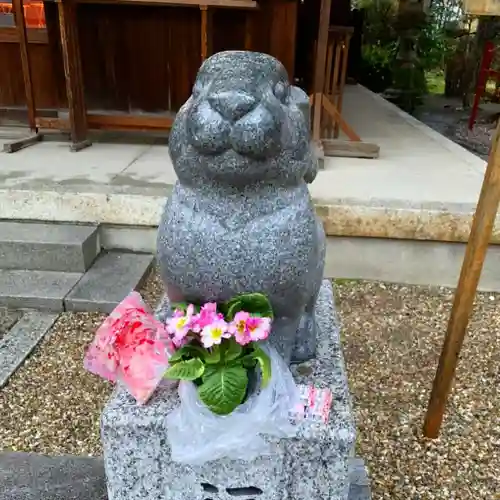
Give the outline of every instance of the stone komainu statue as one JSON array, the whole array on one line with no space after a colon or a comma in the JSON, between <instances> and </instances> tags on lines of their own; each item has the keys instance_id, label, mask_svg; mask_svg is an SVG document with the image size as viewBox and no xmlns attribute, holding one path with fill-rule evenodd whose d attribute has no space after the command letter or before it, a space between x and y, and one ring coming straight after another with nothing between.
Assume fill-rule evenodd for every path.
<instances>
[{"instance_id":1,"label":"stone komainu statue","mask_svg":"<svg viewBox=\"0 0 500 500\"><path fill-rule=\"evenodd\" d=\"M284 67L273 57L260 53L231 51L218 53L206 60L198 73L192 95L178 113L169 138L170 153L178 180L166 204L159 229L158 254L161 274L169 300L195 302L224 301L239 293L251 291L265 293L271 301L276 316L270 340L287 361L300 361L314 357L316 342L314 307L323 276L325 248L325 233L316 216L306 183L314 181L317 171L317 160L311 152L309 140L309 99L303 91L290 85Z\"/></svg>"}]
</instances>

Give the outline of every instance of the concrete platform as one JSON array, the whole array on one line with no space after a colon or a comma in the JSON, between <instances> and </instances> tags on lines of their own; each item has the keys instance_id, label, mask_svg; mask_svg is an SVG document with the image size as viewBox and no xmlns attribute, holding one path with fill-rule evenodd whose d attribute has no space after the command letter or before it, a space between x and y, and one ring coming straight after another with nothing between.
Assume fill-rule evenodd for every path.
<instances>
[{"instance_id":1,"label":"concrete platform","mask_svg":"<svg viewBox=\"0 0 500 500\"><path fill-rule=\"evenodd\" d=\"M310 189L329 235L408 238L450 241L466 241L471 218L478 197L486 163L362 86L347 87L344 106L346 118L364 140L380 144L380 159L329 158ZM82 222L151 226L157 225L166 194L176 179L168 154L167 147L150 140L148 144L109 142L100 142L98 138L91 147L77 153L70 153L68 143L46 141L13 154L0 153L0 217L6 219ZM500 242L500 224L496 225L494 242ZM7 140L4 133L0 138L0 145Z\"/></svg>"},{"instance_id":2,"label":"concrete platform","mask_svg":"<svg viewBox=\"0 0 500 500\"><path fill-rule=\"evenodd\" d=\"M482 183L486 165L484 161L363 87L351 86L346 89L344 109L346 118L364 140L380 144L379 159L329 158L310 189L319 215L329 236L326 276L452 286L456 284L473 215ZM77 153L70 153L67 142L46 141L13 154L0 153L0 218L17 220L60 221L100 224L100 241L104 249L124 249L141 252L155 252L156 229L165 199L176 178L168 154L165 137L125 143L114 136L93 139L93 146ZM500 260L500 217L496 224L481 286L485 290L500 291L500 276L497 264ZM0 136L0 149L7 136L4 131Z\"/></svg>"}]
</instances>

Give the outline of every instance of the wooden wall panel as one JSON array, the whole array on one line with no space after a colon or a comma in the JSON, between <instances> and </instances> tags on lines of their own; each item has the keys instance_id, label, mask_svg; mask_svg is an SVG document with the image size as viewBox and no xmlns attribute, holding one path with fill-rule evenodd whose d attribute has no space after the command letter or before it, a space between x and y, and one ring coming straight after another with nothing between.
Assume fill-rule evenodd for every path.
<instances>
[{"instance_id":1,"label":"wooden wall panel","mask_svg":"<svg viewBox=\"0 0 500 500\"><path fill-rule=\"evenodd\" d=\"M23 81L19 48L19 44L7 43L0 43L0 59L1 63L0 80L0 106L22 106L26 104Z\"/></svg>"},{"instance_id":2,"label":"wooden wall panel","mask_svg":"<svg viewBox=\"0 0 500 500\"><path fill-rule=\"evenodd\" d=\"M79 4L77 11L78 26L86 104L89 111L115 111L127 113L151 113L177 111L190 95L196 74L201 62L201 13L199 7L180 7L149 5L101 4ZM251 49L268 53L280 59L292 76L295 56L295 33L297 17L297 0L259 0L260 10L215 9L213 19L213 51L245 48L245 29L251 27ZM30 47L37 107L67 107L56 3L47 0L45 7L48 43ZM0 42L0 59L2 66L0 73L0 106L17 106L25 103L18 45L14 43L4 44ZM246 22L250 15L251 23Z\"/></svg>"},{"instance_id":3,"label":"wooden wall panel","mask_svg":"<svg viewBox=\"0 0 500 500\"><path fill-rule=\"evenodd\" d=\"M189 96L200 59L200 11L196 8L118 5L83 4L78 7L79 34L87 104L89 109L155 112L178 108Z\"/></svg>"},{"instance_id":4,"label":"wooden wall panel","mask_svg":"<svg viewBox=\"0 0 500 500\"><path fill-rule=\"evenodd\" d=\"M52 67L49 46L48 44L29 44L29 56L32 69L32 73L35 101L38 108L50 109L59 107L60 103L57 91L57 84ZM26 105L26 101L22 71L19 47L18 43L0 43L0 59L1 63L0 80L0 106L11 107L21 107Z\"/></svg>"},{"instance_id":5,"label":"wooden wall panel","mask_svg":"<svg viewBox=\"0 0 500 500\"><path fill-rule=\"evenodd\" d=\"M271 22L270 35L269 53L281 61L287 70L290 79L293 80L295 67L295 52L298 2L293 0L275 0L272 5L270 18Z\"/></svg>"},{"instance_id":6,"label":"wooden wall panel","mask_svg":"<svg viewBox=\"0 0 500 500\"><path fill-rule=\"evenodd\" d=\"M248 13L243 11L224 9L216 9L214 13L213 24L213 44L214 52L219 52L225 50L242 50L244 47L245 33L245 25L246 15L251 15L255 12Z\"/></svg>"}]
</instances>

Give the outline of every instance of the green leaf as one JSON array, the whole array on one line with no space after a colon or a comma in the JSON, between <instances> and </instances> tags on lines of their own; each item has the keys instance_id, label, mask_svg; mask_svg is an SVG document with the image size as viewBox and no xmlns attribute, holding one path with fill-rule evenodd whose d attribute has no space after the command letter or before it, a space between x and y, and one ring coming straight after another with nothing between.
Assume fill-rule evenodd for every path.
<instances>
[{"instance_id":1,"label":"green leaf","mask_svg":"<svg viewBox=\"0 0 500 500\"><path fill-rule=\"evenodd\" d=\"M182 310L180 311L186 312L188 308L188 303L184 302L176 302L171 304L171 308L173 311L178 310Z\"/></svg>"},{"instance_id":2,"label":"green leaf","mask_svg":"<svg viewBox=\"0 0 500 500\"><path fill-rule=\"evenodd\" d=\"M205 359L206 355L207 355L207 351L201 347L191 344L183 346L176 351L174 353L169 359L169 362L171 365L177 363L186 359L193 358L200 358Z\"/></svg>"},{"instance_id":3,"label":"green leaf","mask_svg":"<svg viewBox=\"0 0 500 500\"><path fill-rule=\"evenodd\" d=\"M193 358L186 361L181 361L169 367L165 373L164 377L169 379L180 380L185 380L192 381L202 377L205 370L205 366L202 361L198 358Z\"/></svg>"},{"instance_id":4,"label":"green leaf","mask_svg":"<svg viewBox=\"0 0 500 500\"><path fill-rule=\"evenodd\" d=\"M240 362L244 367L248 369L253 368L256 366L257 362L253 354L244 357L239 360Z\"/></svg>"},{"instance_id":5,"label":"green leaf","mask_svg":"<svg viewBox=\"0 0 500 500\"><path fill-rule=\"evenodd\" d=\"M243 351L242 346L238 344L234 338L230 338L229 340L224 342L223 344L225 348L223 351L224 355L224 361L229 362L235 360L240 357Z\"/></svg>"},{"instance_id":6,"label":"green leaf","mask_svg":"<svg viewBox=\"0 0 500 500\"><path fill-rule=\"evenodd\" d=\"M211 349L213 350L209 351L205 351L205 361L207 364L214 365L220 362L221 357L221 353L220 346L216 345L214 345Z\"/></svg>"},{"instance_id":7,"label":"green leaf","mask_svg":"<svg viewBox=\"0 0 500 500\"><path fill-rule=\"evenodd\" d=\"M222 365L207 377L203 377L203 384L198 387L198 394L202 402L214 413L218 415L228 415L238 406L243 402L246 392L248 382L247 371L241 366L226 366Z\"/></svg>"},{"instance_id":8,"label":"green leaf","mask_svg":"<svg viewBox=\"0 0 500 500\"><path fill-rule=\"evenodd\" d=\"M254 359L256 359L260 366L262 377L262 381L261 385L264 389L269 383L271 378L271 361L269 357L260 347L256 347L253 354Z\"/></svg>"},{"instance_id":9,"label":"green leaf","mask_svg":"<svg viewBox=\"0 0 500 500\"><path fill-rule=\"evenodd\" d=\"M229 322L233 319L237 312L241 311L245 311L251 314L266 317L273 318L273 312L272 307L268 299L264 294L258 293L244 293L236 296L224 304L224 309L227 311L226 318Z\"/></svg>"},{"instance_id":10,"label":"green leaf","mask_svg":"<svg viewBox=\"0 0 500 500\"><path fill-rule=\"evenodd\" d=\"M219 369L219 367L214 365L206 365L205 368L205 370L202 377L203 382L204 382L210 377L216 373Z\"/></svg>"}]
</instances>

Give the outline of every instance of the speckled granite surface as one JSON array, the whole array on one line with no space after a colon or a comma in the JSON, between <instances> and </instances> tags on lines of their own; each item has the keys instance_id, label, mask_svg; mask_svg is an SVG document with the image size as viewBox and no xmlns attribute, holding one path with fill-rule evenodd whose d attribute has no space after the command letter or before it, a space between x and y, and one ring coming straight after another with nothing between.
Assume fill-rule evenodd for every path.
<instances>
[{"instance_id":1,"label":"speckled granite surface","mask_svg":"<svg viewBox=\"0 0 500 500\"><path fill-rule=\"evenodd\" d=\"M333 300L333 293L330 282L325 280L322 285L315 310L318 323L318 346L316 359L292 367L298 382L332 389L333 400L328 423L301 424L296 439L269 441L273 448L273 455L260 457L252 462L220 460L196 468L174 463L170 459L165 415L178 404L177 393L166 388L160 388L147 406L140 408L121 388L116 391L104 410L101 421L101 431L104 450L109 500L235 500L230 488L251 488L241 497L245 500L348 500L350 484L347 462L352 455L355 439L355 429Z\"/></svg>"},{"instance_id":2,"label":"speckled granite surface","mask_svg":"<svg viewBox=\"0 0 500 500\"><path fill-rule=\"evenodd\" d=\"M314 356L316 327L313 310L323 275L325 255L325 233L316 216L306 181L312 182L316 176L317 160L311 150L309 138L309 98L301 89L290 85L285 68L278 60L266 54L244 51L227 51L218 53L207 59L199 70L191 96L178 112L169 137L169 153L178 179L165 206L158 233L158 260L161 275L170 300L198 303L223 302L243 292L258 292L266 294L272 305L275 316L270 341L286 362L307 360Z\"/></svg>"}]
</instances>

